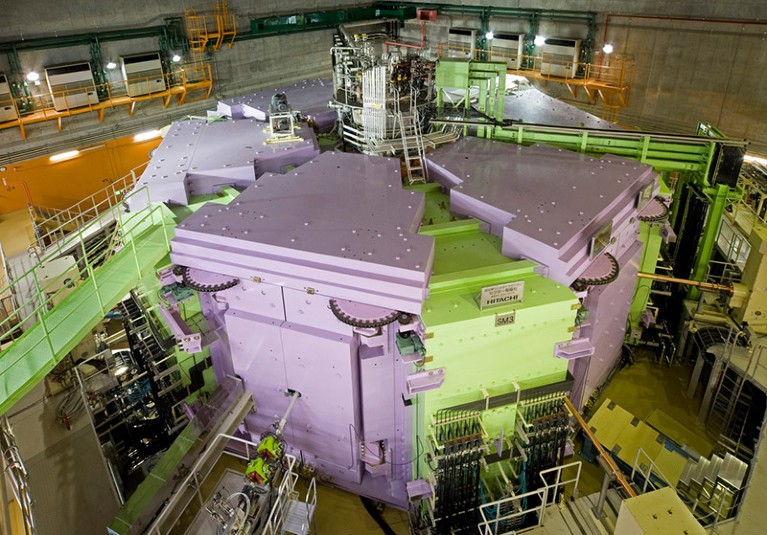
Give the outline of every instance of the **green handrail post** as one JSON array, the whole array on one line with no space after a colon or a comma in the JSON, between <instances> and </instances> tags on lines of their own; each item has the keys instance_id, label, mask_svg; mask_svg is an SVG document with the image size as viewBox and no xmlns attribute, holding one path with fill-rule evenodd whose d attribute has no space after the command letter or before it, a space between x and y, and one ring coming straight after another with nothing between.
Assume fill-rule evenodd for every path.
<instances>
[{"instance_id":1,"label":"green handrail post","mask_svg":"<svg viewBox=\"0 0 767 535\"><path fill-rule=\"evenodd\" d=\"M99 288L95 277L93 268L89 259L86 247L81 233L78 234L83 255L83 261L85 264L86 272L94 287L94 291L99 307L99 308L103 315L107 315L99 292Z\"/></svg>"},{"instance_id":2,"label":"green handrail post","mask_svg":"<svg viewBox=\"0 0 767 535\"><path fill-rule=\"evenodd\" d=\"M36 269L32 269L32 273L38 300L40 304L36 309L37 315L51 354L51 360L55 360L55 351L52 344L45 320L46 301L44 293L41 288L36 273Z\"/></svg>"},{"instance_id":3,"label":"green handrail post","mask_svg":"<svg viewBox=\"0 0 767 535\"><path fill-rule=\"evenodd\" d=\"M706 220L704 234L700 242L699 252L690 279L698 281L704 281L711 258L718 233L721 221L730 191L729 185L720 184L716 187L716 191L712 202L710 206ZM691 288L689 295L691 299L697 299L701 292L696 288Z\"/></svg>"},{"instance_id":4,"label":"green handrail post","mask_svg":"<svg viewBox=\"0 0 767 535\"><path fill-rule=\"evenodd\" d=\"M131 240L130 241L131 247L135 264L136 265L138 278L140 279L142 275L141 273L141 269L137 254L135 242L135 238Z\"/></svg>"}]
</instances>

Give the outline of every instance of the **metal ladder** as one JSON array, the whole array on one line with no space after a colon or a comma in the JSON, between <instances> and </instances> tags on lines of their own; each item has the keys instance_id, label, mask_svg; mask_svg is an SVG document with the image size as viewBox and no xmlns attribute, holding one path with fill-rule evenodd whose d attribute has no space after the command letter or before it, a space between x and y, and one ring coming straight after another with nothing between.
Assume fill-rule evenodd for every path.
<instances>
[{"instance_id":1,"label":"metal ladder","mask_svg":"<svg viewBox=\"0 0 767 535\"><path fill-rule=\"evenodd\" d=\"M428 178L427 172L424 161L424 149L422 133L420 127L416 101L417 93L411 90L410 96L409 109L407 113L403 113L400 107L398 93L395 99L395 110L400 130L402 144L403 158L407 174L408 185L419 183L425 183Z\"/></svg>"},{"instance_id":2,"label":"metal ladder","mask_svg":"<svg viewBox=\"0 0 767 535\"><path fill-rule=\"evenodd\" d=\"M758 366L765 346L761 346L752 352L745 370L741 371L731 366L730 362L735 341L733 341L728 355L723 365L720 379L714 395L714 400L707 421L708 428L716 434L731 438L742 436L743 430L751 406L751 396L743 392L744 385L753 377L752 364Z\"/></svg>"},{"instance_id":3,"label":"metal ladder","mask_svg":"<svg viewBox=\"0 0 767 535\"><path fill-rule=\"evenodd\" d=\"M2 448L3 468L11 487L14 497L20 508L24 526L24 534L35 535L37 532L32 511L32 499L29 491L27 471L18 449L13 431L7 417L3 417L0 421L0 447ZM5 481L0 480L0 484L5 485Z\"/></svg>"}]
</instances>

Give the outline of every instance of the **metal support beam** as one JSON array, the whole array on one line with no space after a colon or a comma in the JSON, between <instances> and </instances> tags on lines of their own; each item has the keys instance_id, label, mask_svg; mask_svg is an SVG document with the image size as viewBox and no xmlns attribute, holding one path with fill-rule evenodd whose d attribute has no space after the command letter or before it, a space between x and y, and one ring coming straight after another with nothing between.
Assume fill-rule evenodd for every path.
<instances>
[{"instance_id":1,"label":"metal support beam","mask_svg":"<svg viewBox=\"0 0 767 535\"><path fill-rule=\"evenodd\" d=\"M581 415L574 406L568 397L564 397L565 406L577 422L599 453L602 460L606 465L606 476L614 478L621 486L628 497L636 497L636 492L631 486L624 474L620 470L610 455L603 447Z\"/></svg>"},{"instance_id":2,"label":"metal support beam","mask_svg":"<svg viewBox=\"0 0 767 535\"><path fill-rule=\"evenodd\" d=\"M640 278L655 280L691 286L701 291L716 292L723 292L732 295L734 290L733 286L730 284L718 284L695 280L678 278L650 273L640 272L636 275Z\"/></svg>"},{"instance_id":3,"label":"metal support beam","mask_svg":"<svg viewBox=\"0 0 767 535\"><path fill-rule=\"evenodd\" d=\"M704 229L704 233L699 245L698 255L693 268L691 279L697 281L703 281L707 275L708 265L711 259L714 247L719 230L722 216L731 190L728 185L718 185L716 188L716 193L712 202L709 208ZM697 299L701 292L696 288L691 288L690 295L690 299Z\"/></svg>"}]
</instances>

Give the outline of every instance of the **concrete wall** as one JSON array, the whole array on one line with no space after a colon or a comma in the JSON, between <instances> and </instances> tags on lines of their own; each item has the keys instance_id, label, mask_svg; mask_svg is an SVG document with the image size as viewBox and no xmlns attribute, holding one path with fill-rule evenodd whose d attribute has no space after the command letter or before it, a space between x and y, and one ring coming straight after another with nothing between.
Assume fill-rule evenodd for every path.
<instances>
[{"instance_id":1,"label":"concrete wall","mask_svg":"<svg viewBox=\"0 0 767 535\"><path fill-rule=\"evenodd\" d=\"M619 123L628 127L694 134L698 122L712 122L730 136L749 139L755 152L767 155L767 77L764 73L767 62L767 3L762 0L737 0L731 3L688 1L662 2L655 0L620 1L616 0L590 0L576 3L559 1L546 3L524 0L510 2L446 1L451 4L544 9L573 9L597 12L596 51L606 42L612 43L616 51L610 58L602 59L597 55L594 63L626 59L635 65L627 107L620 111ZM430 25L429 43L445 42L449 26L479 28L479 19L470 15L449 13L440 16L437 22ZM574 97L564 85L550 83L540 88L551 95L574 103L595 115L606 116L601 100L591 105L582 90ZM539 34L551 37L586 37L586 25L540 22ZM491 17L489 25L493 31L527 32L527 21L513 18ZM720 22L724 19L738 19L738 23ZM407 34L412 37L416 31L408 29Z\"/></svg>"},{"instance_id":2,"label":"concrete wall","mask_svg":"<svg viewBox=\"0 0 767 535\"><path fill-rule=\"evenodd\" d=\"M33 0L29 2L3 2L3 24L0 28L0 40L10 40L68 34L161 25L165 17L182 16L185 9L196 9L199 13L212 12L214 0L201 1L197 0L182 1L176 0L134 0L127 2L116 0L73 0L65 2L54 0ZM248 29L249 18L264 17L302 11L310 12L326 9L336 9L366 3L352 0L260 0L256 1L240 0L228 0L230 11L236 15L237 27L242 30Z\"/></svg>"},{"instance_id":3,"label":"concrete wall","mask_svg":"<svg viewBox=\"0 0 767 535\"><path fill-rule=\"evenodd\" d=\"M165 109L158 99L137 103L133 115L129 116L125 107L106 110L103 124L99 124L96 112L63 118L62 133L57 132L56 121L41 122L27 127L27 141L22 141L18 128L0 129L0 167L41 155L102 142L106 139L164 125L189 114L204 114L206 109L215 109L217 99L243 94L262 87L276 86L302 79L330 76L330 49L333 30L321 30L312 32L239 41L230 49L225 47L205 58L213 65L214 89L210 100L178 106L173 102ZM184 8L197 7L200 12L212 12L213 0L206 2L145 1L128 3L111 0L78 0L64 3L51 0L35 0L32 5L19 2L9 2L3 6L4 24L0 26L0 41L12 41L29 38L161 25L165 16L183 16ZM250 31L249 18L296 12L349 7L362 3L348 0L318 0L307 2L229 0L230 8L237 16L238 32ZM51 64L89 60L88 48L83 46L21 52L20 57L25 72ZM122 54L145 52L160 49L155 39L137 39L102 43L102 55L106 61ZM31 86L33 94L48 92L44 79L40 86ZM8 70L7 59L3 53L0 57L0 72Z\"/></svg>"},{"instance_id":4,"label":"concrete wall","mask_svg":"<svg viewBox=\"0 0 767 535\"><path fill-rule=\"evenodd\" d=\"M767 3L763 0L735 0L729 3L692 0L661 2L657 0L593 0L576 3L559 1L547 3L546 8L590 10L598 12L597 49L607 40L615 46L614 58L621 55L634 59L635 69L628 107L621 111L620 120L625 126L692 133L698 121L712 121L731 136L749 138L757 152L767 153L767 77L763 74L767 59L767 24L742 24L630 18L607 14L625 13L694 18L732 18L767 21ZM331 30L237 42L232 49L223 49L210 56L214 71L214 100L163 109L157 101L138 104L132 118L123 109L107 110L104 124L99 125L94 113L63 119L63 133L57 133L55 122L49 121L29 128L29 139L23 143L17 129L0 130L0 165L110 137L160 125L188 114L201 113L215 105L215 98L232 96L260 88L309 77L329 76ZM201 11L211 11L213 2L118 2L114 0L79 0L64 3L53 0L37 0L31 3L6 2L0 40L6 40L162 24L164 16L181 16L185 8L194 7ZM308 2L230 0L240 32L249 30L249 18L294 12L348 7L362 3L348 0L316 0ZM87 59L86 46L22 53L24 67ZM427 38L430 44L446 41L448 26L479 27L479 20L470 15L442 15ZM122 53L142 52L156 45L150 40L107 42L103 46L105 59ZM586 26L553 24L543 21L540 31L575 37L586 34ZM539 1L525 0L510 2L476 0L451 3L467 5L493 5L501 7L541 8ZM494 18L489 23L497 31L526 31L526 20ZM543 90L572 101L572 96L561 84L549 84ZM590 112L605 116L601 104L589 105L579 93L580 106ZM417 36L418 25L410 23L407 34ZM7 69L6 57L0 55L0 71Z\"/></svg>"},{"instance_id":5,"label":"concrete wall","mask_svg":"<svg viewBox=\"0 0 767 535\"><path fill-rule=\"evenodd\" d=\"M767 81L763 66L767 64L767 24L743 24L616 17L609 19L605 40L615 45L615 54L606 61L622 56L632 60L635 67L627 107L620 112L619 123L636 128L688 133L694 133L698 122L711 122L730 136L749 139L754 151L767 155ZM545 90L554 96L572 98L565 87L550 86ZM599 116L602 105L598 101L595 106L583 106ZM601 26L599 45L603 44L604 26Z\"/></svg>"}]
</instances>

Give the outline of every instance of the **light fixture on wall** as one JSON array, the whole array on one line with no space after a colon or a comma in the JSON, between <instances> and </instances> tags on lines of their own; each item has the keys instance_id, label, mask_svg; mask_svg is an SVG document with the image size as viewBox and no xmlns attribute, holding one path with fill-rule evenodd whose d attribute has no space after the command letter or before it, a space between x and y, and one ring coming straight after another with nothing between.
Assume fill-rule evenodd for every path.
<instances>
[{"instance_id":1,"label":"light fixture on wall","mask_svg":"<svg viewBox=\"0 0 767 535\"><path fill-rule=\"evenodd\" d=\"M80 150L71 150L69 151L63 152L51 155L50 157L50 161L57 162L73 158L80 154Z\"/></svg>"},{"instance_id":2,"label":"light fixture on wall","mask_svg":"<svg viewBox=\"0 0 767 535\"><path fill-rule=\"evenodd\" d=\"M602 49L602 51L606 54L611 54L614 50L614 46L609 43L605 43Z\"/></svg>"},{"instance_id":3,"label":"light fixture on wall","mask_svg":"<svg viewBox=\"0 0 767 535\"><path fill-rule=\"evenodd\" d=\"M161 131L157 130L152 130L150 131L142 132L134 135L134 142L139 142L149 140L159 136Z\"/></svg>"},{"instance_id":4,"label":"light fixture on wall","mask_svg":"<svg viewBox=\"0 0 767 535\"><path fill-rule=\"evenodd\" d=\"M26 79L29 81L35 82L39 81L40 77L39 73L35 72L36 71L31 71L26 75Z\"/></svg>"},{"instance_id":5,"label":"light fixture on wall","mask_svg":"<svg viewBox=\"0 0 767 535\"><path fill-rule=\"evenodd\" d=\"M106 64L106 68L110 70L111 70L115 69L117 65L115 62L111 61L110 61Z\"/></svg>"},{"instance_id":6,"label":"light fixture on wall","mask_svg":"<svg viewBox=\"0 0 767 535\"><path fill-rule=\"evenodd\" d=\"M181 56L177 54L174 54L172 57L172 61L177 63L177 62L181 61Z\"/></svg>"},{"instance_id":7,"label":"light fixture on wall","mask_svg":"<svg viewBox=\"0 0 767 535\"><path fill-rule=\"evenodd\" d=\"M485 35L485 37L487 40L491 40L494 38L494 34L492 31L488 31Z\"/></svg>"},{"instance_id":8,"label":"light fixture on wall","mask_svg":"<svg viewBox=\"0 0 767 535\"><path fill-rule=\"evenodd\" d=\"M545 44L546 40L545 36L540 35L536 35L534 41L535 46L541 46Z\"/></svg>"}]
</instances>

